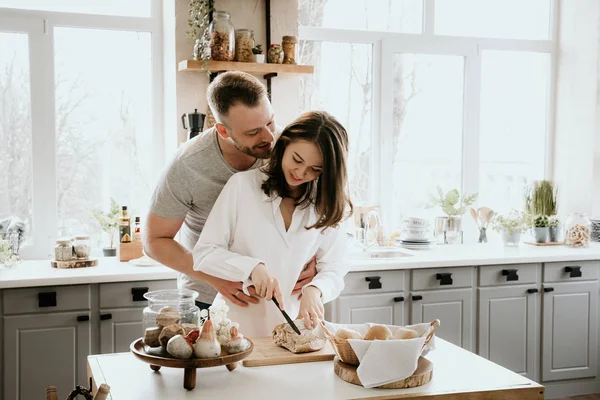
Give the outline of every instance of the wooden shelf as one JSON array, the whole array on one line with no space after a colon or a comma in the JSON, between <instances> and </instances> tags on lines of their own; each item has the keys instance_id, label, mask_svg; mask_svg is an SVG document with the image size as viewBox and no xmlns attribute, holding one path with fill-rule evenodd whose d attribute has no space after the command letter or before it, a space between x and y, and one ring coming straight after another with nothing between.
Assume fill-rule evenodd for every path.
<instances>
[{"instance_id":1,"label":"wooden shelf","mask_svg":"<svg viewBox=\"0 0 600 400\"><path fill-rule=\"evenodd\" d=\"M208 70L212 73L227 71L241 71L256 75L277 74L314 74L314 66L308 65L271 64L267 63L226 62L220 61L207 61L206 69L202 69L200 61L192 60L184 60L178 63L178 71L204 71Z\"/></svg>"}]
</instances>

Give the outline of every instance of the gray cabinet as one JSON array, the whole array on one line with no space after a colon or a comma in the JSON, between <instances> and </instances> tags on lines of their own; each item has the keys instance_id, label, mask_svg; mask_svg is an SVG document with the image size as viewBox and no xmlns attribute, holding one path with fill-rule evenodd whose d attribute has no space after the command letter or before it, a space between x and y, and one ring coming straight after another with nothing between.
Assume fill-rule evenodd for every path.
<instances>
[{"instance_id":1,"label":"gray cabinet","mask_svg":"<svg viewBox=\"0 0 600 400\"><path fill-rule=\"evenodd\" d=\"M539 309L540 303L537 285L531 285L488 287L479 289L479 311L478 326L479 330L478 351L479 355L522 375L536 381L539 379L539 364L538 357L540 314Z\"/></svg>"},{"instance_id":2,"label":"gray cabinet","mask_svg":"<svg viewBox=\"0 0 600 400\"><path fill-rule=\"evenodd\" d=\"M429 322L438 319L442 322L436 333L436 335L454 344L471 351L473 346L473 323L472 319L473 297L473 293L472 289L452 289L450 290L436 290L417 292L411 292L411 323L414 324L425 322Z\"/></svg>"},{"instance_id":3,"label":"gray cabinet","mask_svg":"<svg viewBox=\"0 0 600 400\"><path fill-rule=\"evenodd\" d=\"M90 312L80 311L4 317L4 399L30 400L42 397L46 386L55 385L61 394L69 393L78 384L89 386L86 382L86 357L91 351L91 339Z\"/></svg>"},{"instance_id":4,"label":"gray cabinet","mask_svg":"<svg viewBox=\"0 0 600 400\"><path fill-rule=\"evenodd\" d=\"M542 365L542 381L551 381L592 377L597 376L597 369L598 349L597 345L598 325L598 281L544 283L543 306Z\"/></svg>"},{"instance_id":5,"label":"gray cabinet","mask_svg":"<svg viewBox=\"0 0 600 400\"><path fill-rule=\"evenodd\" d=\"M103 354L129 351L129 345L135 340L141 337L144 331L143 329L142 308L136 308L134 309L118 309L100 310L100 350Z\"/></svg>"},{"instance_id":6,"label":"gray cabinet","mask_svg":"<svg viewBox=\"0 0 600 400\"><path fill-rule=\"evenodd\" d=\"M366 295L358 295L342 296L338 299L336 308L337 314L336 322L344 324L361 324L369 322L390 325L406 325L404 293L402 292L391 293Z\"/></svg>"}]
</instances>

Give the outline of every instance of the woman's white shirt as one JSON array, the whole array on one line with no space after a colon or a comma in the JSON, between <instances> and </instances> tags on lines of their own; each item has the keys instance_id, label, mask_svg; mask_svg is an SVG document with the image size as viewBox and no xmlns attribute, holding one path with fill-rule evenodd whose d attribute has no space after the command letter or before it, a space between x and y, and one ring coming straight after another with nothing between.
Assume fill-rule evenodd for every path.
<instances>
[{"instance_id":1,"label":"woman's white shirt","mask_svg":"<svg viewBox=\"0 0 600 400\"><path fill-rule=\"evenodd\" d=\"M322 294L323 304L338 297L344 286L344 276L348 272L346 258L348 242L347 221L336 228L318 229L304 229L316 222L317 216L313 205L306 208L296 207L288 230L286 231L280 209L281 197L268 197L260 187L267 176L258 169L236 173L228 181L212 209L193 252L194 269L227 280L244 282L244 288L251 284L249 278L253 269L262 262L279 282L284 300L285 309L292 319L297 318L300 302L297 295L290 295L304 266L316 253L317 257L317 274L309 285L319 288ZM259 304L250 304L245 308L237 306L218 294L216 298L223 298L229 307L229 319L240 324L240 332L248 336L270 336L274 326L286 321L273 302L261 300Z\"/></svg>"}]
</instances>

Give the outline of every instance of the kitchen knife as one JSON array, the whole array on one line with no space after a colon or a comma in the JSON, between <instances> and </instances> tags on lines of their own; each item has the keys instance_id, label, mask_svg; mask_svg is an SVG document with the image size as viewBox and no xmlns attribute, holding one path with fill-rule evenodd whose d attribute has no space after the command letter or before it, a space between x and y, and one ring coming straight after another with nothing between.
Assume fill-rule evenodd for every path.
<instances>
[{"instance_id":1,"label":"kitchen knife","mask_svg":"<svg viewBox=\"0 0 600 400\"><path fill-rule=\"evenodd\" d=\"M299 335L301 335L301 333L299 329L295 324L293 320L288 315L285 310L281 309L279 304L277 300L273 296L272 300L283 315L286 320L295 332Z\"/></svg>"}]
</instances>

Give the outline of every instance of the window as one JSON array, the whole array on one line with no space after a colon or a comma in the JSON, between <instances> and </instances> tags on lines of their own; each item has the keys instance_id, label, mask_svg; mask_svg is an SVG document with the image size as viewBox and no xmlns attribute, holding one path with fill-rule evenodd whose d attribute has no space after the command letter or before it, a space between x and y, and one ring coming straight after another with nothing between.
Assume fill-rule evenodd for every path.
<instances>
[{"instance_id":1,"label":"window","mask_svg":"<svg viewBox=\"0 0 600 400\"><path fill-rule=\"evenodd\" d=\"M0 7L31 10L36 10L60 12L122 16L149 17L151 14L151 8L152 2L148 0L129 0L125 1L119 0L49 0L0 0Z\"/></svg>"},{"instance_id":2,"label":"window","mask_svg":"<svg viewBox=\"0 0 600 400\"><path fill-rule=\"evenodd\" d=\"M28 221L28 235L20 253L26 258L48 258L56 236L71 236L81 233L91 234L94 248L99 249L109 240L91 215L94 209L108 209L112 198L128 206L132 215L144 213L153 188L158 161L163 153L160 124L162 104L155 91L162 81L161 73L162 55L155 43L160 43L160 16L137 18L150 15L150 9L160 9L158 0L136 0L140 8L114 4L109 8L115 15L136 16L117 19L104 15L91 18L84 14L68 14L65 10L95 14L109 14L107 6L114 2L77 2L67 1L45 2L0 0L0 6L27 8L32 11L18 11L0 8L0 88L0 104L8 113L0 112L0 136L11 146L1 148L0 167L10 172L1 175L0 202L0 218L13 214ZM35 54L36 62L29 62L29 54Z\"/></svg>"},{"instance_id":3,"label":"window","mask_svg":"<svg viewBox=\"0 0 600 400\"><path fill-rule=\"evenodd\" d=\"M312 51L300 58L300 62L315 65L315 75L304 79L301 85L301 111L319 107L333 113L343 122L351 133L350 182L353 200L357 206L380 206L385 229L395 229L405 216L425 207L438 185L445 191L455 188L467 193L479 193L478 206L488 206L501 213L513 208L522 209L525 186L533 180L547 178L550 128L548 122L555 37L551 30L556 0L533 0L525 3L515 0L435 0L356 2L349 3L336 0L301 0L299 4L301 43ZM360 73L353 76L348 73L358 61L362 74L369 70L360 63L371 62L372 79L365 80ZM360 110L366 111L363 115L372 121L359 123Z\"/></svg>"}]
</instances>

